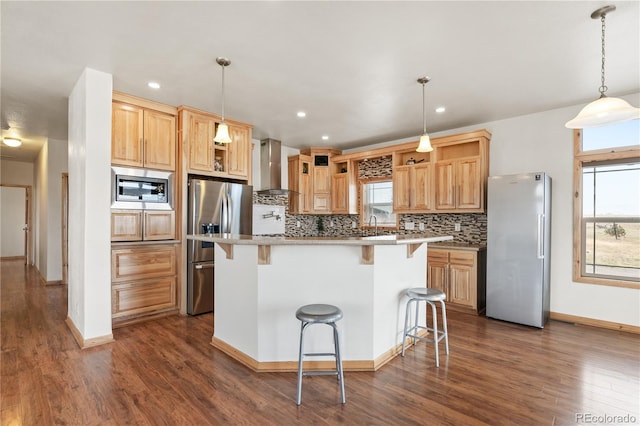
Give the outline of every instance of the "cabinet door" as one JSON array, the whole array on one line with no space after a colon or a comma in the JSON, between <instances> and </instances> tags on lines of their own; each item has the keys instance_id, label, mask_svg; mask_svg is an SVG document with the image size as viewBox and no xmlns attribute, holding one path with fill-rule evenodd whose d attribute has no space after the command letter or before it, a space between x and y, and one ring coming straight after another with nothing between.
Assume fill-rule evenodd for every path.
<instances>
[{"instance_id":1,"label":"cabinet door","mask_svg":"<svg viewBox=\"0 0 640 426\"><path fill-rule=\"evenodd\" d=\"M111 241L142 241L142 211L138 210L111 210Z\"/></svg>"},{"instance_id":2,"label":"cabinet door","mask_svg":"<svg viewBox=\"0 0 640 426\"><path fill-rule=\"evenodd\" d=\"M472 291L475 291L475 288L473 274L473 267L465 265L450 264L450 289L449 300L454 303L471 307L474 307L474 300L472 296Z\"/></svg>"},{"instance_id":3,"label":"cabinet door","mask_svg":"<svg viewBox=\"0 0 640 426\"><path fill-rule=\"evenodd\" d=\"M454 172L455 174L454 163L451 161L442 161L437 163L436 162L435 171L435 208L440 210L453 209L456 207L455 202L455 181Z\"/></svg>"},{"instance_id":4,"label":"cabinet door","mask_svg":"<svg viewBox=\"0 0 640 426\"><path fill-rule=\"evenodd\" d=\"M427 258L427 287L437 289L443 291L448 297L448 266L449 252L446 250L428 249Z\"/></svg>"},{"instance_id":5,"label":"cabinet door","mask_svg":"<svg viewBox=\"0 0 640 426\"><path fill-rule=\"evenodd\" d=\"M212 118L196 114L192 114L189 121L189 138L188 142L189 158L188 167L190 171L201 172L213 172L212 144L214 136L214 121Z\"/></svg>"},{"instance_id":6,"label":"cabinet door","mask_svg":"<svg viewBox=\"0 0 640 426\"><path fill-rule=\"evenodd\" d=\"M143 240L170 240L175 239L175 211L144 211L144 217Z\"/></svg>"},{"instance_id":7,"label":"cabinet door","mask_svg":"<svg viewBox=\"0 0 640 426\"><path fill-rule=\"evenodd\" d=\"M431 168L431 164L422 164L414 166L412 176L412 184L414 197L412 207L417 210L427 210L431 209L431 175L430 177Z\"/></svg>"},{"instance_id":8,"label":"cabinet door","mask_svg":"<svg viewBox=\"0 0 640 426\"><path fill-rule=\"evenodd\" d=\"M485 183L481 182L480 167L480 159L459 160L456 165L457 208L462 209L479 209L481 206L481 187Z\"/></svg>"},{"instance_id":9,"label":"cabinet door","mask_svg":"<svg viewBox=\"0 0 640 426\"><path fill-rule=\"evenodd\" d=\"M347 173L333 174L332 181L331 199L332 213L343 213L347 214L349 205L348 177Z\"/></svg>"},{"instance_id":10,"label":"cabinet door","mask_svg":"<svg viewBox=\"0 0 640 426\"><path fill-rule=\"evenodd\" d=\"M250 129L245 127L230 125L229 130L232 143L227 145L228 155L228 173L235 176L246 178L249 176L249 168L251 152L251 142Z\"/></svg>"},{"instance_id":11,"label":"cabinet door","mask_svg":"<svg viewBox=\"0 0 640 426\"><path fill-rule=\"evenodd\" d=\"M330 194L313 194L313 210L316 212L330 212Z\"/></svg>"},{"instance_id":12,"label":"cabinet door","mask_svg":"<svg viewBox=\"0 0 640 426\"><path fill-rule=\"evenodd\" d=\"M394 210L400 211L409 209L411 205L411 171L409 166L396 166L393 171L393 186Z\"/></svg>"},{"instance_id":13,"label":"cabinet door","mask_svg":"<svg viewBox=\"0 0 640 426\"><path fill-rule=\"evenodd\" d=\"M169 277L155 278L151 280L145 280L123 283L112 286L112 318L116 318L128 315L140 314L144 313L177 307L177 293L176 276Z\"/></svg>"},{"instance_id":14,"label":"cabinet door","mask_svg":"<svg viewBox=\"0 0 640 426\"><path fill-rule=\"evenodd\" d=\"M115 165L132 166L143 167L143 148L144 116L142 108L131 105L114 102L112 104L112 133L111 156L111 163Z\"/></svg>"},{"instance_id":15,"label":"cabinet door","mask_svg":"<svg viewBox=\"0 0 640 426\"><path fill-rule=\"evenodd\" d=\"M112 249L112 257L111 261L112 273L112 282L121 282L152 278L171 276L175 276L177 268L176 259L176 251L173 245L143 245L145 246L117 248Z\"/></svg>"},{"instance_id":16,"label":"cabinet door","mask_svg":"<svg viewBox=\"0 0 640 426\"><path fill-rule=\"evenodd\" d=\"M302 213L310 213L312 209L312 202L313 198L311 186L311 179L309 173L304 173L300 175L300 195L302 198Z\"/></svg>"},{"instance_id":17,"label":"cabinet door","mask_svg":"<svg viewBox=\"0 0 640 426\"><path fill-rule=\"evenodd\" d=\"M144 110L144 166L150 168L175 171L176 163L176 126L175 117L170 115L150 110Z\"/></svg>"},{"instance_id":18,"label":"cabinet door","mask_svg":"<svg viewBox=\"0 0 640 426\"><path fill-rule=\"evenodd\" d=\"M330 194L330 184L331 182L329 172L329 167L319 166L313 167L313 179L314 177L313 186L313 190L314 194Z\"/></svg>"}]
</instances>

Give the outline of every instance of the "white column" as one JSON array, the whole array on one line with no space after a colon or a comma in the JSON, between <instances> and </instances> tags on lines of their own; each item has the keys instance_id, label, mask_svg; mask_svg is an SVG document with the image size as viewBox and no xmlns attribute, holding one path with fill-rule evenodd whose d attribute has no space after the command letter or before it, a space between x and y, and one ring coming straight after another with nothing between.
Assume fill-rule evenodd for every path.
<instances>
[{"instance_id":1,"label":"white column","mask_svg":"<svg viewBox=\"0 0 640 426\"><path fill-rule=\"evenodd\" d=\"M82 347L112 341L111 314L110 258L110 164L112 75L86 68L79 78L69 98L69 135L68 152L69 186L69 217L68 322Z\"/></svg>"}]
</instances>

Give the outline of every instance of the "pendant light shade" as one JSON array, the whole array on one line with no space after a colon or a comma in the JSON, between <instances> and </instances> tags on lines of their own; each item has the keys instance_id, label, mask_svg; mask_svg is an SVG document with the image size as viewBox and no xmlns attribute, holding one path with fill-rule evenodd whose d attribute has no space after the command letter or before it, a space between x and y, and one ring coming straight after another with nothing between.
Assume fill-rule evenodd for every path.
<instances>
[{"instance_id":1,"label":"pendant light shade","mask_svg":"<svg viewBox=\"0 0 640 426\"><path fill-rule=\"evenodd\" d=\"M610 5L598 9L591 14L591 18L601 20L602 33L601 40L601 77L600 98L590 103L583 108L576 117L565 124L566 128L577 129L604 126L640 118L640 108L635 108L622 99L609 97L605 95L607 88L605 84L605 20L606 14L616 10L616 6Z\"/></svg>"},{"instance_id":2,"label":"pendant light shade","mask_svg":"<svg viewBox=\"0 0 640 426\"><path fill-rule=\"evenodd\" d=\"M419 144L416 150L418 152L429 152L433 151L433 147L431 145L430 138L426 130L426 121L425 98L425 84L430 81L430 78L425 76L418 79L417 82L422 85L423 109L423 135L421 136Z\"/></svg>"},{"instance_id":3,"label":"pendant light shade","mask_svg":"<svg viewBox=\"0 0 640 426\"><path fill-rule=\"evenodd\" d=\"M226 58L222 57L218 57L216 61L222 68L222 110L221 114L222 120L220 124L218 125L215 137L214 138L214 142L221 143L231 143L232 141L229 134L228 126L225 121L224 114L224 71L226 66L230 65L230 60Z\"/></svg>"}]
</instances>

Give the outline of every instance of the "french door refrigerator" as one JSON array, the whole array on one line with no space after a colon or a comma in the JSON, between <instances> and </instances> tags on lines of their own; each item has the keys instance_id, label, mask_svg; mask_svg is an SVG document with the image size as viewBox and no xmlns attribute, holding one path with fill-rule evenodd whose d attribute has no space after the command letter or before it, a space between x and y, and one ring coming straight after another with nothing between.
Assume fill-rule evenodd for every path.
<instances>
[{"instance_id":1,"label":"french door refrigerator","mask_svg":"<svg viewBox=\"0 0 640 426\"><path fill-rule=\"evenodd\" d=\"M488 181L487 246L487 278L486 313L487 317L535 327L543 328L549 316L550 292L551 182L551 178L543 172L489 177Z\"/></svg>"},{"instance_id":2,"label":"french door refrigerator","mask_svg":"<svg viewBox=\"0 0 640 426\"><path fill-rule=\"evenodd\" d=\"M252 234L252 186L213 180L191 178L188 182L188 233L193 234L211 233ZM195 315L213 311L214 293L214 243L187 240L187 259L188 263L187 280L187 314Z\"/></svg>"}]
</instances>

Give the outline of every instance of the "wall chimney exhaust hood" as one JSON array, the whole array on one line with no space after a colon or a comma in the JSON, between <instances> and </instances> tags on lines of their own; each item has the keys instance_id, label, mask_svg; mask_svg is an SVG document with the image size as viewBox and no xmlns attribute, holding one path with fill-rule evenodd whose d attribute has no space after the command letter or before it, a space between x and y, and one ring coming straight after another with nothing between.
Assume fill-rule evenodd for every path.
<instances>
[{"instance_id":1,"label":"wall chimney exhaust hood","mask_svg":"<svg viewBox=\"0 0 640 426\"><path fill-rule=\"evenodd\" d=\"M281 141L269 138L260 140L260 175L261 189L257 191L258 194L271 195L287 195L290 191L286 189L282 188L281 179Z\"/></svg>"}]
</instances>

